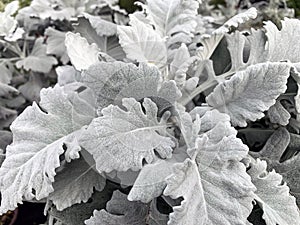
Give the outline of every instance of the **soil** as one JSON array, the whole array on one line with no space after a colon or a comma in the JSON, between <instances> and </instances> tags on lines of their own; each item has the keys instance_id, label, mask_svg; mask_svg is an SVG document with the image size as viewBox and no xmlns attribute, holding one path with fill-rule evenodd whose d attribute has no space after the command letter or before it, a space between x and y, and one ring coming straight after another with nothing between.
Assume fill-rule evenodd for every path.
<instances>
[{"instance_id":1,"label":"soil","mask_svg":"<svg viewBox=\"0 0 300 225\"><path fill-rule=\"evenodd\" d=\"M43 213L45 204L39 203L33 203L25 202L25 203L19 206L17 210L13 211L9 211L9 212L0 217L0 225L36 225L41 224L46 222L46 218ZM16 214L16 218L15 221L12 221L15 214Z\"/></svg>"}]
</instances>

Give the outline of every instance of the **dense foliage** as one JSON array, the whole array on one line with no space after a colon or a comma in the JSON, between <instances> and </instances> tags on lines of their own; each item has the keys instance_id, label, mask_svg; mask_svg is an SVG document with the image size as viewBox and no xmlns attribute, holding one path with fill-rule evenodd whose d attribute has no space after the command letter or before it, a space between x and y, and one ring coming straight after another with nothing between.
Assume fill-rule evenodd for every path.
<instances>
[{"instance_id":1,"label":"dense foliage","mask_svg":"<svg viewBox=\"0 0 300 225\"><path fill-rule=\"evenodd\" d=\"M300 224L299 206L300 202L300 91L300 20L291 18L295 12L282 1L259 2L253 4L249 1L225 1L226 6L195 0L150 0L137 2L137 11L130 14L121 7L118 0L33 0L29 6L19 9L18 0L7 4L0 16L0 72L0 147L3 151L0 170L1 214L13 210L24 201L46 202L45 213L49 216L46 224L127 225L250 225L296 225Z\"/></svg>"}]
</instances>

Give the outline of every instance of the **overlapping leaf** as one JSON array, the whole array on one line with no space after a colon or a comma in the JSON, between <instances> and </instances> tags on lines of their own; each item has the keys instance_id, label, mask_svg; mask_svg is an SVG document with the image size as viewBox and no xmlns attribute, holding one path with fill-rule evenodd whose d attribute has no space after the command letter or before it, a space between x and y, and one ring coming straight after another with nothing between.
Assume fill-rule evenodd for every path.
<instances>
[{"instance_id":1,"label":"overlapping leaf","mask_svg":"<svg viewBox=\"0 0 300 225\"><path fill-rule=\"evenodd\" d=\"M201 122L198 115L194 122L191 115L185 111L185 109L177 105L177 110L176 121L179 127L180 127L182 139L185 141L184 145L174 151L171 159L163 160L159 160L154 163L146 165L142 168L128 196L128 200L135 201L139 200L143 202L149 202L156 197L160 196L167 184L165 180L168 176L172 174L173 167L176 163L183 162L189 156L186 154L186 150L190 152L195 151L195 142L200 130L200 126ZM204 117L204 124L206 119ZM216 114L213 115L216 116Z\"/></svg>"},{"instance_id":2,"label":"overlapping leaf","mask_svg":"<svg viewBox=\"0 0 300 225\"><path fill-rule=\"evenodd\" d=\"M259 63L267 61L266 41L266 37L265 33L261 30L256 30L252 29L249 36L244 35L239 32L235 32L231 34L226 34L226 41L228 45L228 50L230 54L231 60L231 66L230 71L235 72L244 69L248 66Z\"/></svg>"},{"instance_id":3,"label":"overlapping leaf","mask_svg":"<svg viewBox=\"0 0 300 225\"><path fill-rule=\"evenodd\" d=\"M101 52L110 56L114 59L118 60L122 60L126 57L124 52L121 46L120 46L118 37L116 35L110 36L111 35L116 33L116 27L113 27L115 28L109 30L105 29L100 31L100 28L96 29L95 29L98 19L96 19L96 21L91 20L84 17L78 17L76 21L73 25L75 30L73 31L76 33L80 33L82 37L86 38L86 39L90 45L91 44L95 43L101 51ZM94 23L94 28L92 25L93 21Z\"/></svg>"},{"instance_id":4,"label":"overlapping leaf","mask_svg":"<svg viewBox=\"0 0 300 225\"><path fill-rule=\"evenodd\" d=\"M156 201L152 202L150 205L139 202L131 202L127 200L127 196L119 191L115 191L113 194L112 199L107 203L106 210L96 211L95 209L93 217L85 221L85 225L96 225L100 224L107 225L167 225L167 216L159 213L155 205Z\"/></svg>"},{"instance_id":5,"label":"overlapping leaf","mask_svg":"<svg viewBox=\"0 0 300 225\"><path fill-rule=\"evenodd\" d=\"M82 82L92 89L97 94L97 106L101 109L111 104L121 105L122 99L132 97L139 101L146 97L149 98L157 104L159 111L163 111L175 105L175 102L181 95L174 81L168 81L161 83L161 76L159 70L155 67L149 66L145 64L140 64L138 67L133 64L118 62L108 63L100 62L90 67L87 71L86 70L83 74Z\"/></svg>"},{"instance_id":6,"label":"overlapping leaf","mask_svg":"<svg viewBox=\"0 0 300 225\"><path fill-rule=\"evenodd\" d=\"M129 169L137 170L142 168L142 161L145 160L148 164L156 159L155 151L163 158L170 158L174 144L170 137L162 136L166 133L168 113L164 114L159 122L157 117L158 107L149 99L145 97L143 105L145 112L143 112L141 104L131 97L123 100L123 106L126 108L126 112L117 106L110 105L102 110L103 115L93 120L86 131L81 135L80 144L92 155L96 162L96 169L100 172L111 172L112 170L125 171Z\"/></svg>"},{"instance_id":7,"label":"overlapping leaf","mask_svg":"<svg viewBox=\"0 0 300 225\"><path fill-rule=\"evenodd\" d=\"M19 6L19 2L17 1L12 1L6 6L4 12L0 12L0 36L8 36L13 33L17 25L17 21L14 19L12 15L18 10Z\"/></svg>"},{"instance_id":8,"label":"overlapping leaf","mask_svg":"<svg viewBox=\"0 0 300 225\"><path fill-rule=\"evenodd\" d=\"M23 59L19 60L16 64L17 68L23 68L26 70L31 70L36 72L47 73L51 70L52 66L57 64L58 63L56 58L52 56L47 55L46 52L46 48L47 48L45 44L43 44L43 38L37 38L35 42L33 48L31 52L28 56Z\"/></svg>"},{"instance_id":9,"label":"overlapping leaf","mask_svg":"<svg viewBox=\"0 0 300 225\"><path fill-rule=\"evenodd\" d=\"M195 161L187 158L185 162L177 164L172 175L166 178L167 186L164 191L164 195L170 196L174 199L183 197L182 205L173 207L174 212L170 214L169 225L174 224L192 224L199 225L218 224L235 225L247 224L246 217L250 214L252 207L253 192L255 188L252 184L249 176L247 175L245 166L239 161L247 156L247 146L243 145L241 141L235 137L237 132L230 125L229 119L227 115L221 114L214 110L211 113L216 116L223 115L223 119L215 121L213 117L209 116L202 119L206 120L207 131L198 138L196 146L198 150ZM195 153L193 151L188 153Z\"/></svg>"},{"instance_id":10,"label":"overlapping leaf","mask_svg":"<svg viewBox=\"0 0 300 225\"><path fill-rule=\"evenodd\" d=\"M7 147L6 158L0 169L0 184L2 199L0 211L3 213L14 208L24 200L41 199L47 197L50 193L54 191L52 183L56 174L55 169L60 166L60 156L64 154L67 161L74 159L79 157L78 151L80 150L79 146L71 146L65 150L65 142L71 142L76 138L82 126L89 124L94 116L94 108L92 99L82 99L80 93L69 91L66 93L63 87L56 86L53 88L43 89L41 92L41 101L39 106L35 103L26 109L14 122L11 127L14 136L13 143Z\"/></svg>"},{"instance_id":11,"label":"overlapping leaf","mask_svg":"<svg viewBox=\"0 0 300 225\"><path fill-rule=\"evenodd\" d=\"M183 43L189 43L193 37L193 33L197 25L196 19L197 11L200 3L195 0L189 0L185 1L179 0L167 0L163 1L157 0L148 0L146 5L144 7L149 19L153 24L158 34L163 38L167 37L168 41L167 42L169 46L173 44L178 42Z\"/></svg>"},{"instance_id":12,"label":"overlapping leaf","mask_svg":"<svg viewBox=\"0 0 300 225\"><path fill-rule=\"evenodd\" d=\"M74 67L78 70L84 70L88 69L91 65L99 61L98 57L98 53L100 52L96 44L89 44L85 38L81 37L79 33L73 34L75 33L69 32L66 34L65 43L67 52L70 59Z\"/></svg>"},{"instance_id":13,"label":"overlapping leaf","mask_svg":"<svg viewBox=\"0 0 300 225\"><path fill-rule=\"evenodd\" d=\"M295 198L290 195L288 186L284 182L282 185L282 176L274 171L267 172L267 163L258 159L252 162L248 171L252 179L253 184L255 185L257 189L255 192L255 199L263 210L263 218L267 225L288 225L292 224L299 225L300 223L300 214L298 209L295 203Z\"/></svg>"},{"instance_id":14,"label":"overlapping leaf","mask_svg":"<svg viewBox=\"0 0 300 225\"><path fill-rule=\"evenodd\" d=\"M284 108L280 102L280 101L277 100L275 104L269 108L268 113L269 118L272 123L277 123L281 125L286 126L289 122L289 120L291 117L290 113Z\"/></svg>"},{"instance_id":15,"label":"overlapping leaf","mask_svg":"<svg viewBox=\"0 0 300 225\"><path fill-rule=\"evenodd\" d=\"M166 67L167 57L167 51L165 41L151 26L144 23L139 20L133 15L131 15L130 20L130 26L118 26L117 30L120 41L120 44L125 52L128 58L137 61L156 65L160 68Z\"/></svg>"},{"instance_id":16,"label":"overlapping leaf","mask_svg":"<svg viewBox=\"0 0 300 225\"><path fill-rule=\"evenodd\" d=\"M299 45L295 44L299 42L300 30L300 21L297 19L291 19L285 18L281 23L282 27L279 31L276 25L269 21L265 23L266 34L268 39L268 60L275 62L282 60L288 60L294 63L300 62L300 57L298 53L300 49Z\"/></svg>"},{"instance_id":17,"label":"overlapping leaf","mask_svg":"<svg viewBox=\"0 0 300 225\"><path fill-rule=\"evenodd\" d=\"M287 89L286 85L290 72L290 68L289 64L283 63L261 63L249 67L245 70L237 73L229 80L219 84L210 95L206 99L208 104L222 112L225 112L230 115L231 121L234 126L247 126L247 120L254 121L263 117L264 115L264 111L268 110L271 106L275 104L277 97Z\"/></svg>"},{"instance_id":18,"label":"overlapping leaf","mask_svg":"<svg viewBox=\"0 0 300 225\"><path fill-rule=\"evenodd\" d=\"M294 149L298 149L298 141L297 143L298 136L294 134L289 133L286 128L280 128L274 132L269 138L261 151L257 153L255 152L250 152L253 157L265 160L268 164L268 171L274 169L283 176L283 180L289 185L290 191L291 194L296 197L298 205L300 205L300 187L299 183L300 175L300 165L299 167L300 158L298 154L284 161L280 161L283 155L287 148L292 150Z\"/></svg>"},{"instance_id":19,"label":"overlapping leaf","mask_svg":"<svg viewBox=\"0 0 300 225\"><path fill-rule=\"evenodd\" d=\"M65 168L61 172L56 175L54 184L53 185L54 191L49 195L48 199L52 201L58 210L63 210L77 203L87 202L94 192L94 188L98 191L102 191L105 185L105 178L96 172L95 172L93 168L82 159L78 159L70 163L70 165L65 165Z\"/></svg>"},{"instance_id":20,"label":"overlapping leaf","mask_svg":"<svg viewBox=\"0 0 300 225\"><path fill-rule=\"evenodd\" d=\"M50 27L45 31L45 35L47 35L47 46L46 53L55 55L59 57L63 64L65 64L69 61L69 57L68 57L65 44L64 45L65 39L65 32L59 31Z\"/></svg>"},{"instance_id":21,"label":"overlapping leaf","mask_svg":"<svg viewBox=\"0 0 300 225\"><path fill-rule=\"evenodd\" d=\"M48 211L49 215L56 220L64 224L68 225L79 224L83 224L83 221L86 220L92 216L94 210L100 210L105 208L106 204L110 199L113 192L116 188L113 185L107 184L103 190L101 192L95 191L88 202L83 203L79 204L76 204L63 210L64 211L58 211L55 206L52 206Z\"/></svg>"}]
</instances>

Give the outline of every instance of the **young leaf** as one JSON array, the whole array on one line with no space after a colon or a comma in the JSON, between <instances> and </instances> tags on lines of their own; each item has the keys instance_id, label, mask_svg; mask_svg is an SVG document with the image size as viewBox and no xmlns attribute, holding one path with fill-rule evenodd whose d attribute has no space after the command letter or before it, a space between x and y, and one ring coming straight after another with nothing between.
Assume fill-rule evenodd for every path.
<instances>
[{"instance_id":1,"label":"young leaf","mask_svg":"<svg viewBox=\"0 0 300 225\"><path fill-rule=\"evenodd\" d=\"M190 42L194 32L197 25L196 19L197 11L199 6L199 2L195 0L189 0L185 1L179 0L167 0L163 1L157 0L148 0L145 7L148 17L153 24L158 34L163 38L167 37L167 42L169 46L178 42L183 43L188 43Z\"/></svg>"},{"instance_id":2,"label":"young leaf","mask_svg":"<svg viewBox=\"0 0 300 225\"><path fill-rule=\"evenodd\" d=\"M47 48L45 44L43 44L43 38L41 37L37 39L36 40L32 50L30 54L26 57L16 62L16 67L18 68L22 68L22 67L26 70L31 70L36 72L47 73L51 71L52 66L57 64L58 63L56 58L52 56L48 56L46 53L46 48Z\"/></svg>"},{"instance_id":3,"label":"young leaf","mask_svg":"<svg viewBox=\"0 0 300 225\"><path fill-rule=\"evenodd\" d=\"M147 163L151 163L157 158L154 152L156 152L163 158L170 158L174 144L171 138L161 135L166 133L168 113L164 114L159 122L157 117L158 107L149 99L145 97L143 105L145 109L145 113L143 112L141 104L132 98L124 98L123 105L128 111L123 110L117 106L110 105L102 110L103 116L94 119L80 139L80 144L92 155L96 162L96 169L100 172L111 172L112 170L125 171L129 169L136 170L142 168L142 162L144 158Z\"/></svg>"},{"instance_id":4,"label":"young leaf","mask_svg":"<svg viewBox=\"0 0 300 225\"><path fill-rule=\"evenodd\" d=\"M263 117L264 113L263 112L269 109L274 104L277 97L287 89L286 85L289 74L290 68L289 64L283 63L262 63L253 66L249 66L246 70L238 72L228 80L216 86L214 90L206 99L208 104L221 112L225 112L230 115L231 121L234 126L238 126L245 127L247 124L247 120L254 121Z\"/></svg>"},{"instance_id":5,"label":"young leaf","mask_svg":"<svg viewBox=\"0 0 300 225\"><path fill-rule=\"evenodd\" d=\"M186 74L190 66L197 58L195 57L191 57L188 49L186 45L184 44L182 44L178 49L174 50L174 56L172 61L170 65L170 70L169 79L171 79L175 80L175 81L179 87L183 87L186 82Z\"/></svg>"},{"instance_id":6,"label":"young leaf","mask_svg":"<svg viewBox=\"0 0 300 225\"><path fill-rule=\"evenodd\" d=\"M53 184L54 191L49 195L48 199L51 200L59 211L63 210L77 203L87 202L94 192L94 188L98 191L102 191L105 186L105 178L95 172L82 158L73 161L68 165L60 172L56 175L55 180Z\"/></svg>"},{"instance_id":7,"label":"young leaf","mask_svg":"<svg viewBox=\"0 0 300 225\"><path fill-rule=\"evenodd\" d=\"M89 44L85 38L81 37L79 33L73 34L75 33L69 32L67 34L66 32L65 44L67 51L69 57L71 61L73 66L78 70L84 70L88 69L91 65L99 61L98 56L98 54L100 51L96 45L97 44Z\"/></svg>"},{"instance_id":8,"label":"young leaf","mask_svg":"<svg viewBox=\"0 0 300 225\"><path fill-rule=\"evenodd\" d=\"M290 195L288 186L284 183L282 185L282 176L278 174L274 171L268 172L266 171L267 166L266 162L259 159L251 163L248 172L252 179L253 184L255 185L257 189L255 192L255 199L263 210L263 218L267 225L288 225L292 224L299 225L300 223L300 217L299 210L295 203L295 198Z\"/></svg>"},{"instance_id":9,"label":"young leaf","mask_svg":"<svg viewBox=\"0 0 300 225\"><path fill-rule=\"evenodd\" d=\"M162 68L166 66L167 60L167 51L164 39L150 26L140 21L133 15L130 15L130 26L118 26L117 30L121 45L126 54L129 59L156 65L157 67Z\"/></svg>"},{"instance_id":10,"label":"young leaf","mask_svg":"<svg viewBox=\"0 0 300 225\"><path fill-rule=\"evenodd\" d=\"M170 214L169 225L186 224L196 225L219 224L238 225L247 224L246 219L251 212L254 187L251 182L250 177L247 175L245 166L239 161L247 156L247 146L243 145L241 141L235 137L236 133L235 129L231 127L228 116L223 113L225 122L221 120L217 121L212 117L206 117L212 119L211 123L212 127L198 138L196 144L198 152L195 160L187 159L182 163L176 165L172 175L166 178L167 186L164 191L164 195L170 196L174 199L181 197L184 199L179 206L173 208L174 212ZM217 110L212 110L213 113L218 114Z\"/></svg>"},{"instance_id":11,"label":"young leaf","mask_svg":"<svg viewBox=\"0 0 300 225\"><path fill-rule=\"evenodd\" d=\"M251 19L255 19L257 16L257 9L253 7L250 8L244 12L238 14L234 16L224 23L221 27L214 31L215 34L224 34L230 31L231 28L237 28L239 25L244 23L250 20Z\"/></svg>"},{"instance_id":12,"label":"young leaf","mask_svg":"<svg viewBox=\"0 0 300 225\"><path fill-rule=\"evenodd\" d=\"M81 99L80 95L74 92L65 93L63 87L56 86L53 88L43 89L41 92L41 100L39 106L35 103L31 106L25 109L23 113L14 121L11 127L14 136L13 143L7 147L6 158L0 169L0 186L2 197L0 213L15 209L16 206L24 200L41 199L47 197L53 190L52 183L56 174L55 169L60 166L60 155L64 154L67 161L74 159L79 157L78 150L79 146L68 149L65 154L64 143L76 139L79 132L82 126L89 124L94 116L94 106L90 105L89 100Z\"/></svg>"}]
</instances>

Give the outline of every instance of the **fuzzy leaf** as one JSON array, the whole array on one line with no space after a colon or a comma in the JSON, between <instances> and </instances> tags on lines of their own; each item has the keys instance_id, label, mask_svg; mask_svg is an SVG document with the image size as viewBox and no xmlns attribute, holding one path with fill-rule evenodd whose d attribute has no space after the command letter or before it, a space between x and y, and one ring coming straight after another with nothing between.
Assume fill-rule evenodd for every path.
<instances>
[{"instance_id":1,"label":"fuzzy leaf","mask_svg":"<svg viewBox=\"0 0 300 225\"><path fill-rule=\"evenodd\" d=\"M191 56L187 47L185 44L182 44L178 49L174 50L174 56L172 61L170 65L170 75L169 79L174 79L178 86L181 87L185 85L186 81L186 74L189 68L194 61L196 61L197 58L195 57L191 57Z\"/></svg>"},{"instance_id":2,"label":"fuzzy leaf","mask_svg":"<svg viewBox=\"0 0 300 225\"><path fill-rule=\"evenodd\" d=\"M120 40L120 44L125 52L129 59L156 65L157 67L162 68L166 66L167 60L167 51L164 39L150 26L140 21L133 15L131 15L130 20L130 26L118 26L117 32Z\"/></svg>"},{"instance_id":3,"label":"fuzzy leaf","mask_svg":"<svg viewBox=\"0 0 300 225\"><path fill-rule=\"evenodd\" d=\"M13 210L20 203L24 200L41 199L47 197L53 190L52 183L56 174L55 169L60 166L60 155L65 154L66 161L79 157L78 149L68 149L65 153L64 146L64 142L70 142L76 138L82 126L89 124L94 116L94 106L90 104L90 99L81 99L82 93L70 92L66 93L62 87L56 86L53 88L43 89L41 92L41 101L39 106L35 103L24 110L24 111L13 123L11 127L13 135L13 143L7 147L6 158L0 170L0 186L2 197L0 213L4 213L8 210Z\"/></svg>"},{"instance_id":4,"label":"fuzzy leaf","mask_svg":"<svg viewBox=\"0 0 300 225\"><path fill-rule=\"evenodd\" d=\"M290 113L284 108L280 102L280 101L277 100L275 104L269 108L268 113L267 113L272 123L276 123L284 126L288 125L289 121L289 120L291 117Z\"/></svg>"},{"instance_id":5,"label":"fuzzy leaf","mask_svg":"<svg viewBox=\"0 0 300 225\"><path fill-rule=\"evenodd\" d=\"M136 201L140 200L142 202L147 203L156 197L160 196L166 186L165 178L169 176L172 172L172 167L175 161L165 160L159 160L152 164L148 164L143 167L136 180L128 196L128 201Z\"/></svg>"},{"instance_id":6,"label":"fuzzy leaf","mask_svg":"<svg viewBox=\"0 0 300 225\"><path fill-rule=\"evenodd\" d=\"M248 149L236 136L236 130L230 126L229 117L225 114L221 114L214 110L210 112L218 117L218 114L223 115L223 119L215 121L214 117L209 116L204 119L205 113L201 120L207 120L210 118L211 122L209 124L211 128L200 136L197 140L196 147L198 150L195 161L187 158L184 163L178 163L174 168L173 174L166 179L167 186L163 194L175 198L183 197L182 205L173 207L174 212L170 213L170 219L167 225L178 224L203 225L219 224L230 225L235 225L248 224L246 218L250 213L252 208L253 192L255 189L251 182L250 178L246 172L246 166L239 161L247 156ZM194 153L194 151L188 153Z\"/></svg>"},{"instance_id":7,"label":"fuzzy leaf","mask_svg":"<svg viewBox=\"0 0 300 225\"><path fill-rule=\"evenodd\" d=\"M35 73L31 73L29 77L29 78L28 82L18 87L19 91L21 92L25 99L27 99L32 102L35 101L37 101L37 103L40 99L40 93L41 89L49 84L43 75L42 77L41 74Z\"/></svg>"},{"instance_id":8,"label":"fuzzy leaf","mask_svg":"<svg viewBox=\"0 0 300 225\"><path fill-rule=\"evenodd\" d=\"M6 5L4 12L0 12L0 36L8 36L13 33L16 28L17 24L18 24L16 20L12 17L14 13L18 10L19 6L19 2L17 1L13 1Z\"/></svg>"},{"instance_id":9,"label":"fuzzy leaf","mask_svg":"<svg viewBox=\"0 0 300 225\"><path fill-rule=\"evenodd\" d=\"M140 201L146 203L150 202L150 201L159 196L163 193L163 191L166 186L165 178L171 175L174 164L184 161L184 159L188 157L186 154L175 154L173 153L172 159L162 160L158 159L155 163L145 165L141 170L132 187L128 196L128 200L133 201Z\"/></svg>"},{"instance_id":10,"label":"fuzzy leaf","mask_svg":"<svg viewBox=\"0 0 300 225\"><path fill-rule=\"evenodd\" d=\"M13 75L12 69L8 68L8 64L7 67L5 63L1 63L0 66L1 75L0 78L0 83L7 84L9 84L12 78L12 73Z\"/></svg>"},{"instance_id":11,"label":"fuzzy leaf","mask_svg":"<svg viewBox=\"0 0 300 225\"><path fill-rule=\"evenodd\" d=\"M142 162L144 158L147 163L151 163L155 158L154 150L163 158L170 158L174 142L168 137L162 136L166 131L167 126L166 121L169 115L167 113L163 115L159 122L157 116L158 107L149 99L145 98L143 105L145 109L145 114L142 110L142 105L133 98L124 98L123 105L127 110L123 110L117 106L110 105L102 110L103 116L94 119L82 136L79 143L92 155L96 162L96 169L100 172L111 172L112 170L125 171L129 169L137 170L142 168Z\"/></svg>"},{"instance_id":12,"label":"fuzzy leaf","mask_svg":"<svg viewBox=\"0 0 300 225\"><path fill-rule=\"evenodd\" d=\"M70 165L65 165L65 168L61 172L56 175L54 184L53 185L54 191L49 195L48 199L51 200L59 211L63 210L77 203L87 202L94 192L94 188L98 191L102 191L105 186L105 178L100 175L93 170L83 159L79 159L70 163Z\"/></svg>"},{"instance_id":13,"label":"fuzzy leaf","mask_svg":"<svg viewBox=\"0 0 300 225\"><path fill-rule=\"evenodd\" d=\"M65 38L66 32L59 31L54 29L51 27L50 27L46 29L45 34L46 36L47 34L47 46L46 53L55 55L59 57L63 64L66 64L69 60L68 53L67 55L66 47L64 43L65 42Z\"/></svg>"},{"instance_id":14,"label":"fuzzy leaf","mask_svg":"<svg viewBox=\"0 0 300 225\"><path fill-rule=\"evenodd\" d=\"M281 160L282 157L287 148L294 148L298 149L297 138L294 134L289 133L286 128L279 128L271 135L264 146L260 152L251 152L251 156L265 160L268 164L268 171L274 169L283 176L283 180L287 183L290 189L290 193L295 196L298 204L300 207L300 186L299 182L300 176L300 156L298 155L292 157L284 161Z\"/></svg>"},{"instance_id":15,"label":"fuzzy leaf","mask_svg":"<svg viewBox=\"0 0 300 225\"><path fill-rule=\"evenodd\" d=\"M79 33L80 33L82 37L86 38L86 39L90 45L91 44L95 43L101 51L101 53L107 54L108 55L117 60L122 60L126 57L124 52L122 48L119 43L119 39L115 35L113 36L99 36L95 29L96 28L93 28L90 21L86 18L82 17L78 17L76 23L74 24L74 28L75 28L74 32ZM106 35L108 35L112 33L113 32L117 32L112 29L108 31L107 31ZM103 35L104 31L101 31Z\"/></svg>"},{"instance_id":16,"label":"fuzzy leaf","mask_svg":"<svg viewBox=\"0 0 300 225\"><path fill-rule=\"evenodd\" d=\"M189 43L190 42L194 32L197 25L196 19L197 11L199 6L199 2L195 0L188 0L184 1L180 0L167 0L163 1L157 0L148 0L146 6L144 6L149 19L155 27L155 29L162 38L167 37L169 46L177 42Z\"/></svg>"},{"instance_id":17,"label":"fuzzy leaf","mask_svg":"<svg viewBox=\"0 0 300 225\"><path fill-rule=\"evenodd\" d=\"M239 126L243 127L247 126L247 120L254 121L263 117L264 115L264 111L268 110L271 106L275 104L277 97L286 90L287 86L286 85L289 74L290 68L289 64L283 63L261 63L253 66L249 66L246 70L237 72L231 79L217 85L213 92L206 98L208 104L221 112L225 112L230 115L232 124L235 126Z\"/></svg>"},{"instance_id":18,"label":"fuzzy leaf","mask_svg":"<svg viewBox=\"0 0 300 225\"><path fill-rule=\"evenodd\" d=\"M133 64L118 62L108 63L100 62L90 67L87 71L86 70L83 74L82 82L92 89L96 93L97 99L97 106L101 109L108 106L109 104L113 104L121 106L122 99L132 97L139 101L146 97L150 98L157 104L159 111L163 111L175 105L175 102L181 95L174 81L166 81L161 84L160 79L161 76L159 71L156 67L152 67L145 64L140 64L138 67Z\"/></svg>"},{"instance_id":19,"label":"fuzzy leaf","mask_svg":"<svg viewBox=\"0 0 300 225\"><path fill-rule=\"evenodd\" d=\"M234 72L245 69L247 66L263 62L265 62L267 58L267 53L265 49L266 41L266 37L265 33L261 30L256 30L252 29L250 35L246 36L239 32L238 31L231 34L226 34L226 41L228 45L227 47L231 57L231 66L230 71ZM245 52L250 51L247 58Z\"/></svg>"},{"instance_id":20,"label":"fuzzy leaf","mask_svg":"<svg viewBox=\"0 0 300 225\"><path fill-rule=\"evenodd\" d=\"M146 204L137 202L130 202L127 200L127 196L119 191L115 191L113 194L112 199L107 203L106 210L96 211L95 209L93 217L85 221L85 225L99 225L97 224L106 225L146 225L146 218L148 211L148 207Z\"/></svg>"},{"instance_id":21,"label":"fuzzy leaf","mask_svg":"<svg viewBox=\"0 0 300 225\"><path fill-rule=\"evenodd\" d=\"M6 84L4 84L0 82L0 97L5 97L12 93L19 93L19 91L13 87Z\"/></svg>"},{"instance_id":22,"label":"fuzzy leaf","mask_svg":"<svg viewBox=\"0 0 300 225\"><path fill-rule=\"evenodd\" d=\"M93 16L89 14L85 13L84 12L85 19L86 17L89 21L91 25L99 36L112 36L117 34L117 25L111 22L105 20L98 16Z\"/></svg>"},{"instance_id":23,"label":"fuzzy leaf","mask_svg":"<svg viewBox=\"0 0 300 225\"><path fill-rule=\"evenodd\" d=\"M110 199L112 194L115 189L115 187L114 187L108 183L105 187L101 192L95 191L87 203L76 204L70 207L69 207L62 211L58 211L54 206L49 209L48 213L54 218L64 224L67 225L83 224L83 221L86 220L92 216L94 210L100 210L105 208L106 204Z\"/></svg>"},{"instance_id":24,"label":"fuzzy leaf","mask_svg":"<svg viewBox=\"0 0 300 225\"><path fill-rule=\"evenodd\" d=\"M94 215L89 219L85 221L85 225L99 225L97 224L106 225L166 225L168 216L160 213L157 209L156 205L156 201L152 201L150 205L139 202L132 202L128 201L126 195L117 190L113 194L111 200L107 203L106 210L94 211Z\"/></svg>"},{"instance_id":25,"label":"fuzzy leaf","mask_svg":"<svg viewBox=\"0 0 300 225\"><path fill-rule=\"evenodd\" d=\"M224 23L221 27L214 31L215 34L223 34L229 32L231 28L237 28L239 25L244 23L250 20L251 19L255 19L257 16L257 9L253 7L250 8L244 12L238 14L234 16Z\"/></svg>"},{"instance_id":26,"label":"fuzzy leaf","mask_svg":"<svg viewBox=\"0 0 300 225\"><path fill-rule=\"evenodd\" d=\"M58 63L55 57L46 55L46 48L47 48L45 44L43 44L43 38L37 38L35 42L33 48L31 52L27 57L16 62L16 67L18 68L22 68L22 67L26 70L31 70L36 72L47 73L51 71L52 66L57 64Z\"/></svg>"},{"instance_id":27,"label":"fuzzy leaf","mask_svg":"<svg viewBox=\"0 0 300 225\"><path fill-rule=\"evenodd\" d=\"M282 176L278 174L274 171L268 172L266 171L267 163L258 159L251 163L248 172L252 179L253 184L255 185L257 189L255 193L255 199L263 210L264 211L263 218L267 225L288 225L292 224L299 225L300 223L300 217L299 210L295 203L295 198L290 195L288 186L284 183L282 185Z\"/></svg>"},{"instance_id":28,"label":"fuzzy leaf","mask_svg":"<svg viewBox=\"0 0 300 225\"><path fill-rule=\"evenodd\" d=\"M98 57L98 53L100 52L96 44L89 44L85 38L81 37L82 36L78 33L75 34L71 32L67 32L69 33L66 33L65 44L67 51L69 57L74 67L78 70L84 70L88 69L91 65L99 61Z\"/></svg>"},{"instance_id":29,"label":"fuzzy leaf","mask_svg":"<svg viewBox=\"0 0 300 225\"><path fill-rule=\"evenodd\" d=\"M300 62L300 57L298 53L300 49L299 45L295 44L299 42L300 32L300 21L297 19L290 19L286 18L281 22L282 28L280 31L276 26L276 25L269 21L265 23L266 34L268 39L268 60L275 62L282 60L288 60L294 63Z\"/></svg>"}]
</instances>

